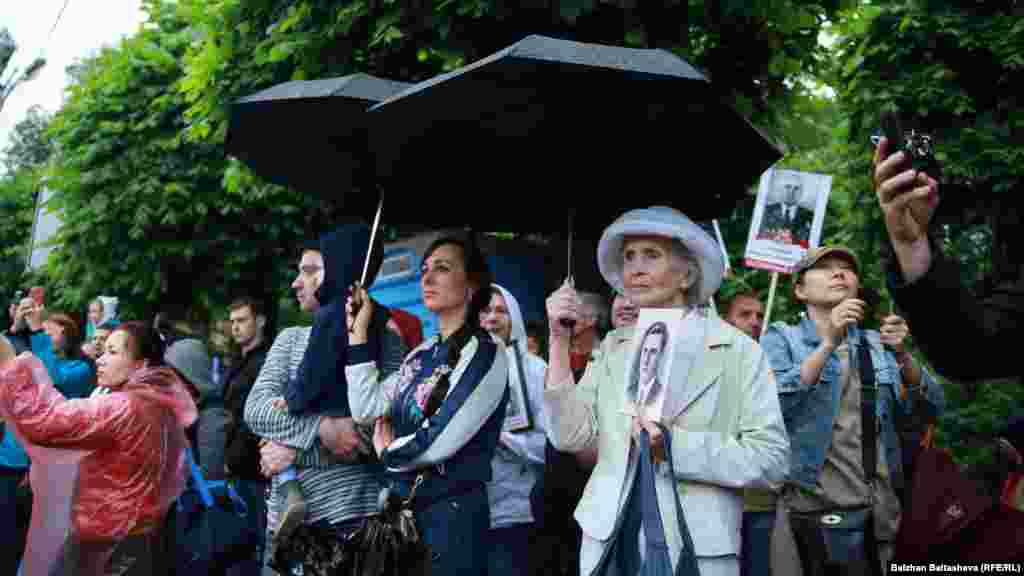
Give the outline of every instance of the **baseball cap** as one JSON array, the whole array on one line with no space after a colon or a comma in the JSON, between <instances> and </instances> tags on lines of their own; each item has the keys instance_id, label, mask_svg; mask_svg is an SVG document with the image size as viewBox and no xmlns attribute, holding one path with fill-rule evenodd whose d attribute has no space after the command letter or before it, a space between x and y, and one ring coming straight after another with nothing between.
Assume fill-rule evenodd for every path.
<instances>
[{"instance_id":1,"label":"baseball cap","mask_svg":"<svg viewBox=\"0 0 1024 576\"><path fill-rule=\"evenodd\" d=\"M809 250L805 256L798 262L794 269L794 274L799 277L802 273L816 265L816 263L827 256L839 256L845 258L853 264L855 272L859 273L859 261L854 252L845 246L837 245L833 246L825 246Z\"/></svg>"}]
</instances>

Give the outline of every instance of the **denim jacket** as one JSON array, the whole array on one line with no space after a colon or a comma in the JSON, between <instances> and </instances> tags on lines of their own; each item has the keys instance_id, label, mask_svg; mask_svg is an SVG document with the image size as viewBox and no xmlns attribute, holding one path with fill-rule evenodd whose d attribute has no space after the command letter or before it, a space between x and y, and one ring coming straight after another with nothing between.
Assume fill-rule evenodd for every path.
<instances>
[{"instance_id":1,"label":"denim jacket","mask_svg":"<svg viewBox=\"0 0 1024 576\"><path fill-rule=\"evenodd\" d=\"M776 376L783 416L791 444L791 466L788 482L810 489L815 487L832 439L834 421L839 412L842 389L840 378L840 359L835 351L830 355L815 385L807 386L800 382L800 365L822 343L812 320L805 318L799 325L791 326L778 321L770 326L760 341ZM868 330L866 335L879 389L876 405L879 425L879 433L894 487L903 487L901 446L895 419L895 409L909 415L913 403L902 398L902 377L895 355L882 346L878 331ZM922 393L938 414L942 412L945 401L942 387L926 370L922 369ZM848 337L851 369L858 369L855 352L861 341L862 330L853 327Z\"/></svg>"}]
</instances>

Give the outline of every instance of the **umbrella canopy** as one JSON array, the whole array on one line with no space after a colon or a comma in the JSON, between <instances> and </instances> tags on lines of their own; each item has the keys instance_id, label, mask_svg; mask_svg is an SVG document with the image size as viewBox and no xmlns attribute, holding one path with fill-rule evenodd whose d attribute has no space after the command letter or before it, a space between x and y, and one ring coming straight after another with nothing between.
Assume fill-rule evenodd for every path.
<instances>
[{"instance_id":1,"label":"umbrella canopy","mask_svg":"<svg viewBox=\"0 0 1024 576\"><path fill-rule=\"evenodd\" d=\"M308 81L292 81L279 84L238 100L232 104L226 143L227 152L244 162L257 174L266 180L311 194L334 195L346 192L365 175L361 171L374 168L367 158L366 126L362 120L368 108L411 85L359 73L341 77ZM371 200L366 205L370 211L375 204Z\"/></svg>"},{"instance_id":2,"label":"umbrella canopy","mask_svg":"<svg viewBox=\"0 0 1024 576\"><path fill-rule=\"evenodd\" d=\"M383 218L390 223L416 222L426 217L440 224L472 224L479 229L529 231L561 230L567 226L566 209L577 208L576 228L582 232L590 224L598 231L627 209L658 204L675 206L694 219L703 220L729 213L760 174L782 156L780 151L746 120L721 101L706 78L683 60L664 50L631 49L530 36L508 48L458 70L415 85L373 107L369 114L370 142L376 156L378 181L390 199ZM466 223L466 209L445 209L456 196L469 207L486 202Z\"/></svg>"}]
</instances>

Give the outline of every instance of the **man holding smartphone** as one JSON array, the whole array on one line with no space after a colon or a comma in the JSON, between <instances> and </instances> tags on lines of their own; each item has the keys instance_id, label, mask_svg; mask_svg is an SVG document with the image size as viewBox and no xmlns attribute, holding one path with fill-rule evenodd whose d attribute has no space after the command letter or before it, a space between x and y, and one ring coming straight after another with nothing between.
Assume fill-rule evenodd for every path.
<instances>
[{"instance_id":1,"label":"man holding smartphone","mask_svg":"<svg viewBox=\"0 0 1024 576\"><path fill-rule=\"evenodd\" d=\"M888 284L890 292L906 316L920 346L937 369L948 377L970 380L1021 375L1021 369L1015 353L1024 334L1024 293L1019 279L998 285L989 294L978 297L961 285L959 267L955 261L944 256L935 240L929 237L928 228L939 201L939 186L933 175L912 168L905 152L890 150L890 142L882 137L876 149L873 175L875 190L884 218L894 256L888 265Z\"/></svg>"}]
</instances>

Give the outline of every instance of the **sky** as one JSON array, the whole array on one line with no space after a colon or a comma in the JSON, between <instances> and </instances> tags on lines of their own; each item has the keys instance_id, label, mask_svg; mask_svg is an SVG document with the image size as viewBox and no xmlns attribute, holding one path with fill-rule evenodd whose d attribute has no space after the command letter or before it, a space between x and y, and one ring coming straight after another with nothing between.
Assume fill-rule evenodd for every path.
<instances>
[{"instance_id":1,"label":"sky","mask_svg":"<svg viewBox=\"0 0 1024 576\"><path fill-rule=\"evenodd\" d=\"M50 32L66 0L0 0L0 28L7 27L18 46L4 77L15 67L23 69L37 57L44 56L48 62L35 79L21 83L9 97L0 114L0 149L7 146L10 130L20 121L31 106L38 105L52 113L60 109L68 79L64 69L78 58L86 57L106 45L113 45L123 37L134 32L144 17L140 0L67 0L67 6L51 36Z\"/></svg>"}]
</instances>

